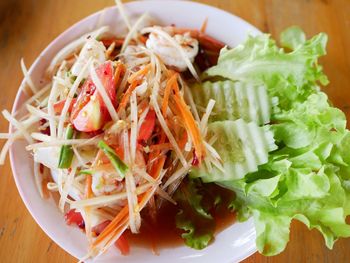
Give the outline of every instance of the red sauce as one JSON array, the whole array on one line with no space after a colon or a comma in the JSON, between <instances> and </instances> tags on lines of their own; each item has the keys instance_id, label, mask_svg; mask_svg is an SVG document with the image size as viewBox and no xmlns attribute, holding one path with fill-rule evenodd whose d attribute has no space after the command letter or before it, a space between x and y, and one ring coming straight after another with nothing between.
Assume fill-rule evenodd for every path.
<instances>
[{"instance_id":1,"label":"red sauce","mask_svg":"<svg viewBox=\"0 0 350 263\"><path fill-rule=\"evenodd\" d=\"M132 234L128 230L127 236L132 248L134 245L142 247L146 247L153 251L157 251L159 248L170 247L174 247L183 244L183 241L181 237L181 230L177 229L175 223L175 217L178 210L175 205L167 202L158 212L155 222L151 219L146 210L142 213L142 222L140 232L139 234Z\"/></svg>"},{"instance_id":2,"label":"red sauce","mask_svg":"<svg viewBox=\"0 0 350 263\"><path fill-rule=\"evenodd\" d=\"M168 202L164 202L164 204L157 214L155 219L151 219L149 212L146 208L142 213L142 222L140 232L139 234L132 234L128 229L126 236L129 242L131 248L136 246L149 248L153 253L157 254L159 249L180 246L184 245L184 241L181 237L182 231L176 228L175 217L178 211L178 207ZM235 222L235 213L228 209L227 206L229 202L233 198L234 194L230 191L217 186L211 185L211 192L215 193L219 190L223 199L222 204L213 214L215 222L215 232L214 236L228 227Z\"/></svg>"}]
</instances>

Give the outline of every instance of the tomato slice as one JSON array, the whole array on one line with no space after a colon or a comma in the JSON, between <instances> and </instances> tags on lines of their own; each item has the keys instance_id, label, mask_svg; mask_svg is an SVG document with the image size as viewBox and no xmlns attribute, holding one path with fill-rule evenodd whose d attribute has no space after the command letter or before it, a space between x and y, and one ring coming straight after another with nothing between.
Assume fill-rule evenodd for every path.
<instances>
[{"instance_id":1,"label":"tomato slice","mask_svg":"<svg viewBox=\"0 0 350 263\"><path fill-rule=\"evenodd\" d=\"M85 227L85 223L82 216L80 212L76 212L75 209L70 209L65 215L65 220L68 226L69 225L76 224L78 227L83 228Z\"/></svg>"},{"instance_id":2,"label":"tomato slice","mask_svg":"<svg viewBox=\"0 0 350 263\"><path fill-rule=\"evenodd\" d=\"M90 76L82 86L81 91L74 106L72 110L71 117L71 121L77 130L85 132L92 132L101 129L106 122L110 120L110 117L106 106L103 101L102 97L100 95L96 90L96 88ZM96 73L105 89L114 106L116 99L116 94L115 85L113 77L113 69L112 62L109 61L104 63L96 69Z\"/></svg>"},{"instance_id":3,"label":"tomato slice","mask_svg":"<svg viewBox=\"0 0 350 263\"><path fill-rule=\"evenodd\" d=\"M115 243L115 245L120 251L122 255L128 255L130 251L130 247L128 241L123 233Z\"/></svg>"},{"instance_id":4,"label":"tomato slice","mask_svg":"<svg viewBox=\"0 0 350 263\"><path fill-rule=\"evenodd\" d=\"M138 142L147 141L151 136L153 132L155 126L155 122L156 118L154 110L149 110L140 128L140 130L138 138Z\"/></svg>"},{"instance_id":5,"label":"tomato slice","mask_svg":"<svg viewBox=\"0 0 350 263\"><path fill-rule=\"evenodd\" d=\"M66 101L65 99L63 100L62 100L58 102L56 102L53 106L54 110L56 114L61 114L62 111ZM77 99L73 98L69 107L68 110L69 114L72 110L72 109L76 102L76 100Z\"/></svg>"}]
</instances>

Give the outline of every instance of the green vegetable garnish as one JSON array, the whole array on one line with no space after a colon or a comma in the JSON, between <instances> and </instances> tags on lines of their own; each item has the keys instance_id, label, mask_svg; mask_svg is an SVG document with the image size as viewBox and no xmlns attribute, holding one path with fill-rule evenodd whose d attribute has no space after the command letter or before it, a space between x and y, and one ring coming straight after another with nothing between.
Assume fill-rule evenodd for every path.
<instances>
[{"instance_id":1,"label":"green vegetable garnish","mask_svg":"<svg viewBox=\"0 0 350 263\"><path fill-rule=\"evenodd\" d=\"M187 245L195 249L202 249L206 247L213 238L215 227L215 221L209 211L208 203L212 204L208 201L206 206L203 201L203 196L198 190L203 189L203 185L199 179L189 179L184 182L176 192L174 197L180 210L176 216L176 226L185 232L181 235Z\"/></svg>"},{"instance_id":2,"label":"green vegetable garnish","mask_svg":"<svg viewBox=\"0 0 350 263\"><path fill-rule=\"evenodd\" d=\"M322 32L309 40L305 40L305 35L297 26L282 32L280 43L291 52L278 47L269 35L252 36L244 43L233 49L224 48L221 52L217 65L207 70L204 77L208 80L203 83L204 93L199 97L198 86L193 89L194 97L200 105L208 100L208 96L221 103L214 108L214 114L208 125L208 131L219 136L213 146L224 160L223 165L225 173L215 168L211 174L203 166L196 170L192 171L193 175L218 184L234 191L237 197L231 205L237 212L237 217L241 222L253 215L257 236L256 243L259 251L265 255L275 255L283 251L289 239L290 222L294 219L302 222L310 229L314 228L321 232L328 247L332 248L335 241L340 237L350 237L350 227L345 220L350 213L350 131L346 129L346 119L344 113L330 104L326 94L318 87L329 83L317 61L319 57L326 54L327 36ZM261 99L254 90L250 94L242 92L240 87L265 87L268 96L270 117L269 126L262 121L263 114L261 105L268 105L264 102L252 107L251 98ZM266 152L266 135L261 137L263 129L268 129L273 135L273 140L278 148ZM236 101L238 97L243 98L246 103L239 107ZM254 121L257 128L246 129L247 123ZM231 121L239 119L242 124L233 126ZM242 141L241 136L250 136L250 140Z\"/></svg>"},{"instance_id":3,"label":"green vegetable garnish","mask_svg":"<svg viewBox=\"0 0 350 263\"><path fill-rule=\"evenodd\" d=\"M65 169L70 168L74 154L73 150L71 145L64 145L61 147L60 154L58 168ZM68 139L72 139L74 134L74 130L72 126L73 125L69 125L66 130L66 134L65 138Z\"/></svg>"},{"instance_id":4,"label":"green vegetable garnish","mask_svg":"<svg viewBox=\"0 0 350 263\"><path fill-rule=\"evenodd\" d=\"M99 140L98 146L105 154L111 162L113 166L120 176L123 178L125 177L125 174L129 168L128 167L117 155L114 150L110 147L102 140L100 142Z\"/></svg>"},{"instance_id":5,"label":"green vegetable garnish","mask_svg":"<svg viewBox=\"0 0 350 263\"><path fill-rule=\"evenodd\" d=\"M88 175L92 175L93 173L93 171L91 170L81 170L77 173L80 175L83 174Z\"/></svg>"}]
</instances>

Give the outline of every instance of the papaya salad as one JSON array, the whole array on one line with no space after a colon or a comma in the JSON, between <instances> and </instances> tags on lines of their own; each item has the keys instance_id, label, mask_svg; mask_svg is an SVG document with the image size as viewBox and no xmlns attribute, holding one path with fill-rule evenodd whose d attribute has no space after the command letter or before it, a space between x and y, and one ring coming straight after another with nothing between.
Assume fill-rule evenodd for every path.
<instances>
[{"instance_id":1,"label":"papaya salad","mask_svg":"<svg viewBox=\"0 0 350 263\"><path fill-rule=\"evenodd\" d=\"M47 195L47 190L59 193L58 208L64 213L68 224L76 224L84 230L90 245L89 256L95 256L102 253L115 242L124 255L128 250L128 245L122 235L127 228L132 233L139 233L142 221L142 211L146 206L149 213L156 214L164 202L177 203L172 197L192 167L203 165L222 167L221 158L206 137L209 116L215 102L211 100L206 107L204 115L197 111L188 84L199 81L199 70L195 68L194 61L198 59L203 70L216 63L220 49L225 45L204 34L205 29L193 30L171 26L162 27L157 25L143 26L149 18L144 14L124 37L110 35L110 27L104 26L68 44L53 58L47 71L50 81L40 90L35 87L27 73L25 77L32 96L25 102L22 110L28 112L19 120L4 110L4 116L17 130L8 142L23 135L30 145L25 148L33 154L35 178L41 196ZM46 168L50 170L51 176L47 176ZM22 68L26 71L22 60Z\"/></svg>"},{"instance_id":2,"label":"papaya salad","mask_svg":"<svg viewBox=\"0 0 350 263\"><path fill-rule=\"evenodd\" d=\"M98 256L115 244L124 255L129 252L128 239L143 232L142 227L147 225L149 236L156 237L163 223L170 222L187 245L195 249L203 249L213 241L218 220L226 214L235 214L240 222L253 217L257 235L256 243L259 251L265 255L274 255L283 251L288 241L290 224L293 218L323 233L327 247L331 248L338 237L350 237L350 228L345 219L350 213L350 154L350 132L346 128L345 113L331 105L321 87L329 82L317 60L325 53L327 37L323 32L308 40L300 28L292 27L281 33L280 48L268 34L247 37L247 41L231 49L205 33L207 20L199 30L158 24L145 13L132 25L120 2L116 1L128 30L127 35L113 35L111 27L103 26L71 42L56 54L46 72L48 82L39 89L35 86L22 60L21 64L27 86L22 90L28 94L28 100L12 115L4 109L3 115L16 130L11 133L2 133L1 137L7 140L1 152L0 162L4 163L7 150L16 139L25 139L29 144L25 147L33 156L35 181L39 192L43 197L56 196L59 209L64 213L67 224L78 225L84 232L90 247L85 259ZM159 216L170 203L172 212L165 219ZM157 253L156 245L152 244L153 251Z\"/></svg>"}]
</instances>

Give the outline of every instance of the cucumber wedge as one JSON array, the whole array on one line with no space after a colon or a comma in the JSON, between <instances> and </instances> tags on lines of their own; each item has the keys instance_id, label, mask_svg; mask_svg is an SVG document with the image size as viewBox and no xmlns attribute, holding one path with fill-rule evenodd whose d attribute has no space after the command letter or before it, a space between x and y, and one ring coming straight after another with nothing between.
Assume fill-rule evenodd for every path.
<instances>
[{"instance_id":1,"label":"cucumber wedge","mask_svg":"<svg viewBox=\"0 0 350 263\"><path fill-rule=\"evenodd\" d=\"M256 123L252 122L247 123L242 118L235 121L220 121L209 124L208 129L209 136L217 136L217 139L213 145L216 150L222 159L222 163L223 171L214 166L211 171L207 171L202 164L201 168L191 170L191 176L196 177L201 177L204 182L214 182L241 179L247 174L258 170L258 166L268 162L268 153L278 148L277 147L274 142L273 133L269 130L269 126L259 127Z\"/></svg>"},{"instance_id":2,"label":"cucumber wedge","mask_svg":"<svg viewBox=\"0 0 350 263\"><path fill-rule=\"evenodd\" d=\"M194 85L191 90L195 103L199 109L205 109L210 99L214 99L216 102L211 116L209 121L236 120L241 118L248 122L254 121L260 125L269 123L270 119L271 105L265 86L259 86L239 81L235 82L228 80L220 81L213 82L207 81L201 84Z\"/></svg>"}]
</instances>

